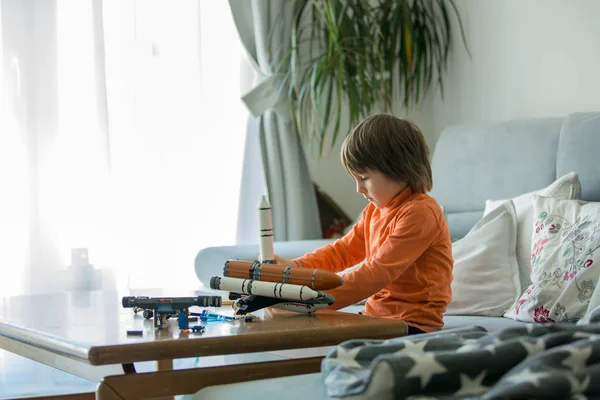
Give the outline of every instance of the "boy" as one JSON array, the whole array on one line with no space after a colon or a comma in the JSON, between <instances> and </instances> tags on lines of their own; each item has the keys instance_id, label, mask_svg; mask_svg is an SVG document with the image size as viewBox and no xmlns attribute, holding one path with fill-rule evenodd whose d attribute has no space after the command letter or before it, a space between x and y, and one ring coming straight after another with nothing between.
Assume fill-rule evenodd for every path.
<instances>
[{"instance_id":1,"label":"boy","mask_svg":"<svg viewBox=\"0 0 600 400\"><path fill-rule=\"evenodd\" d=\"M404 320L409 325L409 334L433 331L443 327L442 316L450 300L453 262L450 235L441 208L433 198L426 194L432 188L432 177L428 149L423 135L416 125L388 114L377 114L369 117L357 125L344 140L341 152L341 160L345 169L356 181L358 192L370 202L362 212L362 218L343 238L294 260L287 260L275 255L276 262L286 265L325 269L335 272L340 272L363 261L363 265L344 275L345 282L343 286L326 292L334 296L336 300L331 309L341 309L369 297L363 313L371 316Z\"/></svg>"}]
</instances>

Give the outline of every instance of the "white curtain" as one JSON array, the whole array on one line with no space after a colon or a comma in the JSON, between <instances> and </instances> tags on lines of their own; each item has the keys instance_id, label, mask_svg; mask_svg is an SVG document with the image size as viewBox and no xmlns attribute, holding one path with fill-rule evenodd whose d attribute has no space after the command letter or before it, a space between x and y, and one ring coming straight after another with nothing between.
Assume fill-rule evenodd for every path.
<instances>
[{"instance_id":1,"label":"white curtain","mask_svg":"<svg viewBox=\"0 0 600 400\"><path fill-rule=\"evenodd\" d=\"M116 284L135 288L150 287L197 288L193 263L197 251L207 246L234 244L247 113L239 97L252 85L252 70L246 60L227 3L208 1L32 0L18 1L0 0L0 54L0 294L47 290L71 263L71 249L88 248L90 261L98 269L116 275Z\"/></svg>"}]
</instances>

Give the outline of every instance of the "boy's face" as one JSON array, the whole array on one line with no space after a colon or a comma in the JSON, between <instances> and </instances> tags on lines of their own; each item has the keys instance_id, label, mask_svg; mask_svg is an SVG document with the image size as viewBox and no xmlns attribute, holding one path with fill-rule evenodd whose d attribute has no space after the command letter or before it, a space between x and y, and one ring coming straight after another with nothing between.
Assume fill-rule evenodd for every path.
<instances>
[{"instance_id":1,"label":"boy's face","mask_svg":"<svg viewBox=\"0 0 600 400\"><path fill-rule=\"evenodd\" d=\"M368 201L372 203L378 208L382 208L388 205L392 199L407 187L407 182L392 179L377 171L367 170L360 174L351 173L357 184L357 192L365 197Z\"/></svg>"}]
</instances>

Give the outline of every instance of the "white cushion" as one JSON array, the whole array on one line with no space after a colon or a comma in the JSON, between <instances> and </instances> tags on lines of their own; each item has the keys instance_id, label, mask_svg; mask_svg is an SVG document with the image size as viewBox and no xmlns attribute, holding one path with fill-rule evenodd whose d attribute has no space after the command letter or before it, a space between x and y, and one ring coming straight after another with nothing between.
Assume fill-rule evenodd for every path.
<instances>
[{"instance_id":1,"label":"white cushion","mask_svg":"<svg viewBox=\"0 0 600 400\"><path fill-rule=\"evenodd\" d=\"M531 268L530 262L533 214L532 195L538 195L560 199L579 199L581 192L579 178L576 172L572 172L563 176L545 188L534 192L527 193L511 199L513 203L516 215L517 223L517 247L516 251L519 268L521 287L526 288L532 283L530 278ZM484 215L505 202L507 200L487 200Z\"/></svg>"},{"instance_id":2,"label":"white cushion","mask_svg":"<svg viewBox=\"0 0 600 400\"><path fill-rule=\"evenodd\" d=\"M587 203L574 200L560 200L538 196L533 196L534 219L532 239L533 244L531 258L532 272L531 277L532 283L522 295L514 307L504 316L527 322L556 322L567 321L572 322L584 316L600 275L600 203Z\"/></svg>"},{"instance_id":3,"label":"white cushion","mask_svg":"<svg viewBox=\"0 0 600 400\"><path fill-rule=\"evenodd\" d=\"M501 316L512 307L522 292L520 284L515 250L516 238L516 216L512 202L508 201L486 215L474 225L465 237L453 243L453 251L454 263L452 289L452 300L447 308L446 315L464 315Z\"/></svg>"}]
</instances>

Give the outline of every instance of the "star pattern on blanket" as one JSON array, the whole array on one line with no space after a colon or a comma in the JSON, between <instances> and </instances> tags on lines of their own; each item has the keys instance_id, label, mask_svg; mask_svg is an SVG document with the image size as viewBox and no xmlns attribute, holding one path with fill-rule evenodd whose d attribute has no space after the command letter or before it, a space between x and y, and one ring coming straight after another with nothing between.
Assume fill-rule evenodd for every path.
<instances>
[{"instance_id":1,"label":"star pattern on blanket","mask_svg":"<svg viewBox=\"0 0 600 400\"><path fill-rule=\"evenodd\" d=\"M569 400L588 400L588 397L583 394L579 393L575 394L574 394L569 397Z\"/></svg>"},{"instance_id":2,"label":"star pattern on blanket","mask_svg":"<svg viewBox=\"0 0 600 400\"><path fill-rule=\"evenodd\" d=\"M570 346L565 349L569 354L560 364L569 367L572 371L576 372L582 370L592 353L592 349L591 346L587 346L580 348L574 346Z\"/></svg>"},{"instance_id":3,"label":"star pattern on blanket","mask_svg":"<svg viewBox=\"0 0 600 400\"><path fill-rule=\"evenodd\" d=\"M547 398L549 393L555 398L586 399L585 393L593 390L594 383L600 376L600 333L600 311L598 321L580 328L569 324L532 324L525 326L513 327L497 332L486 332L477 327L453 328L451 332L438 332L434 335L419 335L412 338L398 338L381 346L382 342L351 341L342 344L324 360L322 367L328 392L332 395L343 393L351 397L366 393L379 383L380 394L392 398L401 391L406 398L459 400L475 398L489 394L490 398ZM381 386L381 379L392 383ZM384 362L387 368L378 368ZM388 371L385 377L380 371ZM348 369L342 365L352 365Z\"/></svg>"},{"instance_id":4,"label":"star pattern on blanket","mask_svg":"<svg viewBox=\"0 0 600 400\"><path fill-rule=\"evenodd\" d=\"M437 361L434 353L413 354L407 353L408 356L414 361L414 365L406 375L408 377L419 377L421 381L421 388L423 388L430 382L432 375L440 374L448 372L447 368Z\"/></svg>"},{"instance_id":5,"label":"star pattern on blanket","mask_svg":"<svg viewBox=\"0 0 600 400\"><path fill-rule=\"evenodd\" d=\"M473 339L467 339L462 343L464 343L460 348L456 349L456 353L468 352L473 350L477 350L481 349L481 346L477 340Z\"/></svg>"},{"instance_id":6,"label":"star pattern on blanket","mask_svg":"<svg viewBox=\"0 0 600 400\"><path fill-rule=\"evenodd\" d=\"M586 391L589 385L591 380L589 375L584 377L584 379L580 382L574 374L567 374L566 377L569 382L571 386L571 392L574 393L582 392Z\"/></svg>"},{"instance_id":7,"label":"star pattern on blanket","mask_svg":"<svg viewBox=\"0 0 600 400\"><path fill-rule=\"evenodd\" d=\"M482 349L488 351L493 355L495 355L498 347L502 342L501 340L497 339L495 339L494 342L483 347Z\"/></svg>"},{"instance_id":8,"label":"star pattern on blanket","mask_svg":"<svg viewBox=\"0 0 600 400\"><path fill-rule=\"evenodd\" d=\"M401 355L407 353L409 353L419 355L425 354L424 347L427 345L428 341L424 340L420 342L415 342L407 341L403 343L405 347L393 353L395 355Z\"/></svg>"},{"instance_id":9,"label":"star pattern on blanket","mask_svg":"<svg viewBox=\"0 0 600 400\"><path fill-rule=\"evenodd\" d=\"M589 340L594 341L600 340L600 335L598 334L593 333L589 332L577 332L574 334L574 338L584 338Z\"/></svg>"},{"instance_id":10,"label":"star pattern on blanket","mask_svg":"<svg viewBox=\"0 0 600 400\"><path fill-rule=\"evenodd\" d=\"M529 355L535 354L541 352L545 350L545 345L543 340L535 338L521 338L523 339L519 339L520 344L524 347L528 354Z\"/></svg>"},{"instance_id":11,"label":"star pattern on blanket","mask_svg":"<svg viewBox=\"0 0 600 400\"><path fill-rule=\"evenodd\" d=\"M507 382L518 383L528 382L533 384L536 386L540 386L540 379L548 376L548 373L544 372L535 372L528 368L524 368L521 372L514 374L510 376L506 379Z\"/></svg>"},{"instance_id":12,"label":"star pattern on blanket","mask_svg":"<svg viewBox=\"0 0 600 400\"><path fill-rule=\"evenodd\" d=\"M356 359L357 354L362 348L361 346L357 346L353 348L349 349L342 346L339 346L336 351L337 351L337 355L335 359L338 363L340 365L351 368L363 368L360 364Z\"/></svg>"},{"instance_id":13,"label":"star pattern on blanket","mask_svg":"<svg viewBox=\"0 0 600 400\"><path fill-rule=\"evenodd\" d=\"M456 396L464 396L477 395L488 391L488 387L481 384L486 375L487 371L485 370L473 379L471 379L468 375L460 373L461 388L453 394Z\"/></svg>"},{"instance_id":14,"label":"star pattern on blanket","mask_svg":"<svg viewBox=\"0 0 600 400\"><path fill-rule=\"evenodd\" d=\"M475 350L482 350L489 351L493 355L495 354L498 346L504 342L502 340L495 338L492 343L486 345L482 345L479 341L473 339L469 339L465 340L465 344L456 350L458 352L467 352Z\"/></svg>"}]
</instances>

